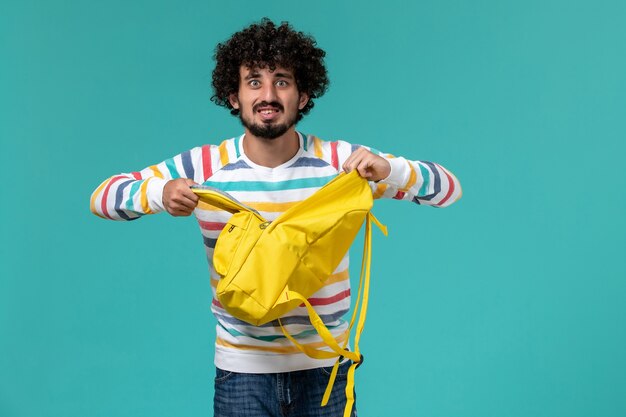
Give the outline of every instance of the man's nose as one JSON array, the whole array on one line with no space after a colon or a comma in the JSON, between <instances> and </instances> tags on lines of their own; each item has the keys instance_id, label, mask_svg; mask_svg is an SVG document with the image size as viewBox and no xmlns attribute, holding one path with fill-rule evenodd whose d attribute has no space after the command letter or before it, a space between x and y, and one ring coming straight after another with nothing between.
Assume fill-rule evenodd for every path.
<instances>
[{"instance_id":1,"label":"man's nose","mask_svg":"<svg viewBox=\"0 0 626 417\"><path fill-rule=\"evenodd\" d=\"M263 86L261 93L263 101L265 101L269 103L275 101L276 101L277 96L276 91L276 87L274 84L270 83Z\"/></svg>"}]
</instances>

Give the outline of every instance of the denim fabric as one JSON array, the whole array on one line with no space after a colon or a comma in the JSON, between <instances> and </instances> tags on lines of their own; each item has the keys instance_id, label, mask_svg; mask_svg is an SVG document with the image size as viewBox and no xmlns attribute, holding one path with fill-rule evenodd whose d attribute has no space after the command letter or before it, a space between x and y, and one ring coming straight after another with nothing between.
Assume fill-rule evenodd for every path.
<instances>
[{"instance_id":1,"label":"denim fabric","mask_svg":"<svg viewBox=\"0 0 626 417\"><path fill-rule=\"evenodd\" d=\"M329 402L325 407L321 407L321 402L332 368L318 368L309 370L270 374L247 374L224 371L217 367L215 382L214 417L343 417L346 400L345 394L346 376L351 362L347 361L339 367L338 373ZM356 407L354 407L351 416L356 417Z\"/></svg>"}]
</instances>

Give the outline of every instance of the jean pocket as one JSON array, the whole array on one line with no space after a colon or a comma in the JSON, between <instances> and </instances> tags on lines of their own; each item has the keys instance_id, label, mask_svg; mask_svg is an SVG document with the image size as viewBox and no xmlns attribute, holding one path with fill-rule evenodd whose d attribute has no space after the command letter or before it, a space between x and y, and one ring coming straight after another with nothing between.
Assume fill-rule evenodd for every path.
<instances>
[{"instance_id":1,"label":"jean pocket","mask_svg":"<svg viewBox=\"0 0 626 417\"><path fill-rule=\"evenodd\" d=\"M342 378L346 377L349 369L352 362L348 360L338 366L337 377L341 377ZM323 367L319 368L320 372L325 376L330 376L332 372L333 367L329 367Z\"/></svg>"},{"instance_id":2,"label":"jean pocket","mask_svg":"<svg viewBox=\"0 0 626 417\"><path fill-rule=\"evenodd\" d=\"M234 372L223 370L219 368L216 368L216 374L214 382L217 384L218 383L222 383L226 381L232 377L234 373Z\"/></svg>"}]
</instances>

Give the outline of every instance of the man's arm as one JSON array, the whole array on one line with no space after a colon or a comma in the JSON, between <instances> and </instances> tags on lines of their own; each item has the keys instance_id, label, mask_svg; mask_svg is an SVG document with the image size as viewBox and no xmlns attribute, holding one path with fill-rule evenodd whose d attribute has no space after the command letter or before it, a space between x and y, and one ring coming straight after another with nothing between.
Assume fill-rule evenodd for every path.
<instances>
[{"instance_id":1,"label":"man's arm","mask_svg":"<svg viewBox=\"0 0 626 417\"><path fill-rule=\"evenodd\" d=\"M174 216L187 216L192 213L198 202L197 196L189 190L189 186L196 183L201 183L211 176L214 169L219 163L219 151L216 146L206 145L182 153L162 162L148 167L140 171L115 175L109 178L99 185L93 193L90 202L90 210L99 217L115 220L134 220L144 215L166 211Z\"/></svg>"},{"instance_id":2,"label":"man's arm","mask_svg":"<svg viewBox=\"0 0 626 417\"><path fill-rule=\"evenodd\" d=\"M460 199L462 195L462 189L459 181L451 172L439 164L427 161L411 161L401 157L396 158L386 156L391 168L389 176L377 183L372 184L374 198L388 198L408 200L421 205L429 205L435 207L447 207Z\"/></svg>"},{"instance_id":3,"label":"man's arm","mask_svg":"<svg viewBox=\"0 0 626 417\"><path fill-rule=\"evenodd\" d=\"M374 198L389 198L407 200L422 205L429 205L435 207L446 207L457 201L462 195L462 188L457 178L448 170L439 164L427 161L413 160L393 156L362 145L354 145L344 141L330 142L324 142L316 138L312 138L314 148L326 159L330 161L337 161L337 166L346 171L357 170L361 176L370 180Z\"/></svg>"}]
</instances>

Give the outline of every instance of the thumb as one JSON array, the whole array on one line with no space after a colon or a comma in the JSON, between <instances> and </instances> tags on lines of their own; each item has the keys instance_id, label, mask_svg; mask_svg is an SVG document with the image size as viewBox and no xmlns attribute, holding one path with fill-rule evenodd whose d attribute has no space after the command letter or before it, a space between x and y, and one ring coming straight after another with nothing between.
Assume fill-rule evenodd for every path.
<instances>
[{"instance_id":1,"label":"thumb","mask_svg":"<svg viewBox=\"0 0 626 417\"><path fill-rule=\"evenodd\" d=\"M184 180L185 182L188 186L197 185L197 183L191 179L185 178Z\"/></svg>"}]
</instances>

